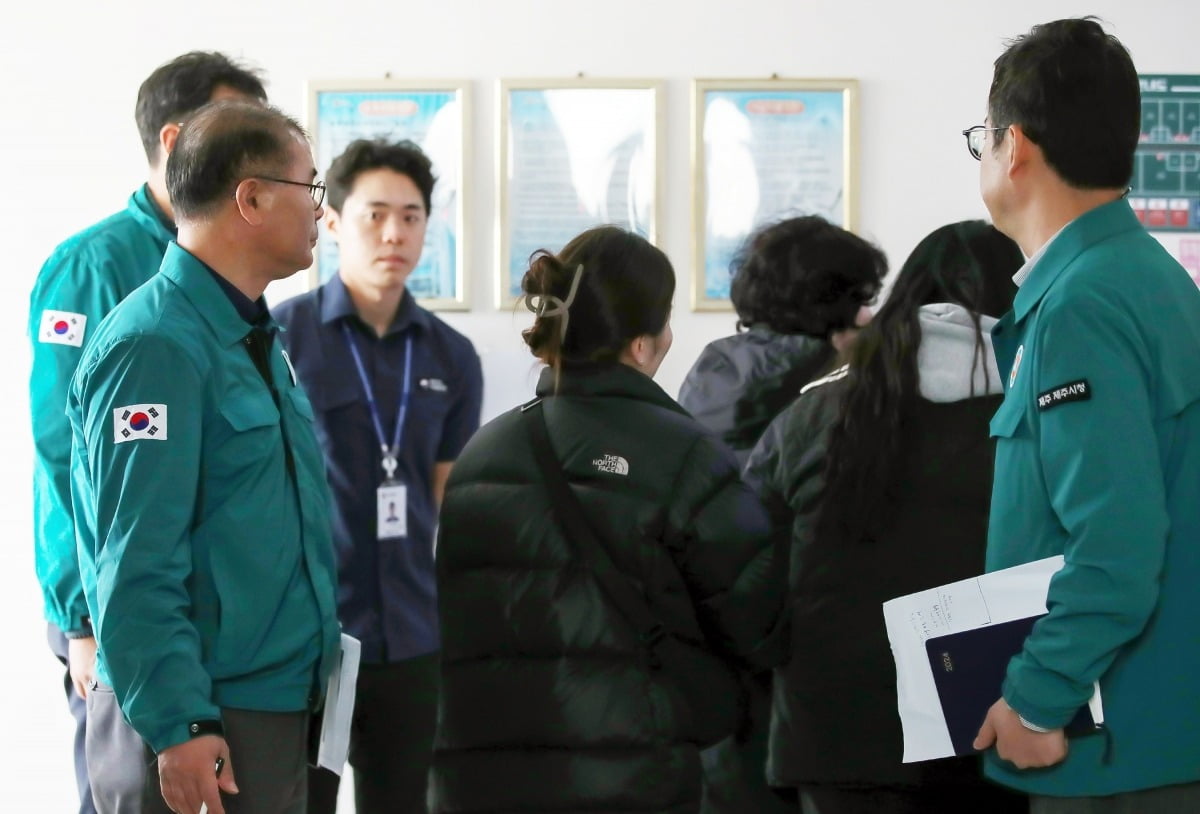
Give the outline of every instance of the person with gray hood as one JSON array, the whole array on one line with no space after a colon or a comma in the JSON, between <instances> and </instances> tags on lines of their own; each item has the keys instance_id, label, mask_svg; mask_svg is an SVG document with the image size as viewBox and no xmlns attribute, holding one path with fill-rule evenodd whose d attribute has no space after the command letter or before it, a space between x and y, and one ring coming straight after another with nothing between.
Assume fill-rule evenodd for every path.
<instances>
[{"instance_id":1,"label":"person with gray hood","mask_svg":"<svg viewBox=\"0 0 1200 814\"><path fill-rule=\"evenodd\" d=\"M1017 245L981 220L942 226L923 240L906 261L885 304L842 357L847 364L805 387L801 396L768 427L749 459L745 476L759 488L775 522L792 528L789 580L790 661L775 670L766 780L774 787L797 789L805 814L847 814L851 812L1025 812L1026 799L983 781L978 757L902 764L902 737L895 697L896 674L879 605L889 598L979 574L983 571L994 446L987 425L1003 397L988 330L1011 305L1016 289L1011 278L1024 261Z\"/></svg>"}]
</instances>

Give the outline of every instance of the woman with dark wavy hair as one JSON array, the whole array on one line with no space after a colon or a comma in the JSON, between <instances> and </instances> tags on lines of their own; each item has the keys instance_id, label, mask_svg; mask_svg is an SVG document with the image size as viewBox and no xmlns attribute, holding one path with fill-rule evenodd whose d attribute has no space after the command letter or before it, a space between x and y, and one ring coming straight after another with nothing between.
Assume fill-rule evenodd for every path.
<instances>
[{"instance_id":1,"label":"woman with dark wavy hair","mask_svg":"<svg viewBox=\"0 0 1200 814\"><path fill-rule=\"evenodd\" d=\"M1010 307L1016 288L1011 278L1024 262L1017 245L981 220L943 226L924 239L906 261L884 306L859 334L838 371L805 387L805 392L770 425L749 459L747 477L759 486L776 522L791 529L792 549L789 571L790 662L775 671L767 776L772 785L798 789L805 814L976 814L1027 811L1028 800L984 781L975 756L904 765L895 687L896 676L881 609L882 602L897 596L976 575L983 572L994 446L987 425L1003 396L988 333L995 319Z\"/></svg>"},{"instance_id":2,"label":"woman with dark wavy hair","mask_svg":"<svg viewBox=\"0 0 1200 814\"><path fill-rule=\"evenodd\" d=\"M679 396L680 403L730 447L742 463L770 421L798 395L801 387L827 370L841 347L870 316L865 306L874 300L888 267L884 254L869 242L817 216L803 216L768 225L751 236L734 259L730 299L738 315L736 335L714 341L705 348L684 381Z\"/></svg>"},{"instance_id":3,"label":"woman with dark wavy hair","mask_svg":"<svg viewBox=\"0 0 1200 814\"><path fill-rule=\"evenodd\" d=\"M757 497L742 483L733 457L651 379L671 344L670 315L676 277L665 255L638 235L609 226L580 234L557 255L539 251L521 283L535 322L521 334L534 356L546 363L534 400L481 427L458 458L448 482L440 519L437 565L442 646L442 683L430 794L433 812L631 812L695 814L701 797L699 750L733 730L739 699L731 664L773 665L771 633L781 614L786 536L775 534Z\"/></svg>"}]
</instances>

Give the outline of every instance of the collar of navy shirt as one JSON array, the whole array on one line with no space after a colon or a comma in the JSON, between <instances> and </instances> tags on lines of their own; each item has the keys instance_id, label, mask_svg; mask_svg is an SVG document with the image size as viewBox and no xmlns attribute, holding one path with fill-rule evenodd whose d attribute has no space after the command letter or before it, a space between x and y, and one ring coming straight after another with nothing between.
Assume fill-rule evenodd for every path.
<instances>
[{"instance_id":1,"label":"collar of navy shirt","mask_svg":"<svg viewBox=\"0 0 1200 814\"><path fill-rule=\"evenodd\" d=\"M367 330L371 337L375 337L374 331L367 326L359 316L349 292L340 276L336 274L323 285L323 296L320 302L320 316L322 323L327 325L340 320L349 319L352 323L356 322ZM411 324L427 331L430 326L430 318L428 312L418 306L414 298L406 288L395 315L383 338L405 332Z\"/></svg>"}]
</instances>

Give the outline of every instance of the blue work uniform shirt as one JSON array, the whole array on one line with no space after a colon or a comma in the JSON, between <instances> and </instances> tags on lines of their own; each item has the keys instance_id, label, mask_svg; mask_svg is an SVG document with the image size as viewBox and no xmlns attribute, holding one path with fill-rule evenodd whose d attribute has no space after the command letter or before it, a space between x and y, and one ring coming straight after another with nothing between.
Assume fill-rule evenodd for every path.
<instances>
[{"instance_id":1,"label":"blue work uniform shirt","mask_svg":"<svg viewBox=\"0 0 1200 814\"><path fill-rule=\"evenodd\" d=\"M453 461L479 426L483 373L471 341L421 307L406 290L389 330L380 338L361 320L341 278L336 275L320 287L279 305L273 315L285 329L281 337L315 411L317 434L326 455L326 467L334 503L333 530L339 575L338 604L343 630L361 640L364 663L397 662L436 651L440 647L434 567L434 532L438 510L432 490L435 463ZM356 363L347 342L345 327L349 330L372 388L387 446L392 445L404 382L406 343L412 341L409 403L397 459L396 479L407 488L407 537L377 539L377 489L385 479L381 446Z\"/></svg>"}]
</instances>

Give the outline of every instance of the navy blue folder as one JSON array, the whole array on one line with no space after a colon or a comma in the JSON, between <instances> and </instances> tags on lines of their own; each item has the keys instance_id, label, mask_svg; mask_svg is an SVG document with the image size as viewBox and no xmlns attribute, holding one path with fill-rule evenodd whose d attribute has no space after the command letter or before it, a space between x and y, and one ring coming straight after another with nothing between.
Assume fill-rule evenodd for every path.
<instances>
[{"instance_id":1,"label":"navy blue folder","mask_svg":"<svg viewBox=\"0 0 1200 814\"><path fill-rule=\"evenodd\" d=\"M973 742L990 708L1001 696L1001 689L1009 661L1020 651L1039 615L927 639L925 644L940 702L955 753L959 755L975 754ZM1079 735L1099 731L1088 708L1085 704L1066 728L1068 735Z\"/></svg>"}]
</instances>

